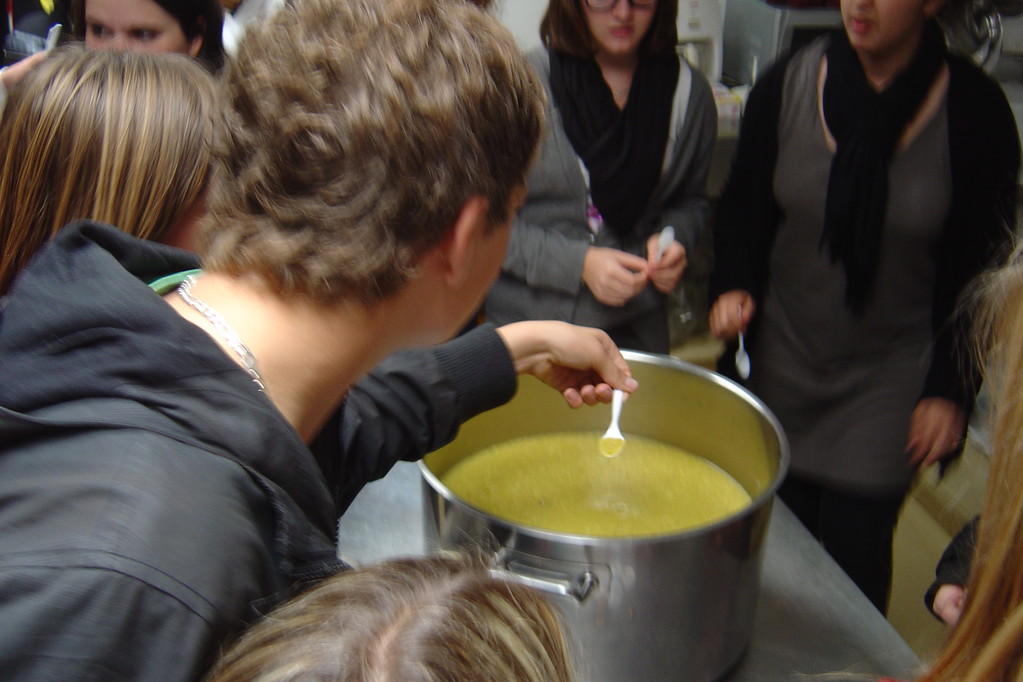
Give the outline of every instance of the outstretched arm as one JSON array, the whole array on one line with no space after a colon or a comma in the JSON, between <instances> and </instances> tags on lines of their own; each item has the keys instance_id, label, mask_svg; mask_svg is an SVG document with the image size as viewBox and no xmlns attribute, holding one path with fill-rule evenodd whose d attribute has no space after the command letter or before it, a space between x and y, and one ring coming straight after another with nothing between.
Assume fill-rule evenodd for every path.
<instances>
[{"instance_id":1,"label":"outstretched arm","mask_svg":"<svg viewBox=\"0 0 1023 682\"><path fill-rule=\"evenodd\" d=\"M344 510L366 483L384 476L398 460L416 460L453 440L464 420L509 401L515 393L517 374L530 373L561 392L571 407L609 401L613 387L631 391L637 387L622 356L604 332L559 322L533 321L509 324L496 330L488 323L438 347L405 350L391 355L350 390L343 406L333 415L311 446L332 490L339 511Z\"/></svg>"},{"instance_id":2,"label":"outstretched arm","mask_svg":"<svg viewBox=\"0 0 1023 682\"><path fill-rule=\"evenodd\" d=\"M548 321L527 321L501 326L497 331L508 347L518 374L527 373L533 375L561 392L569 406L575 408L585 404L592 405L598 402L609 402L615 387L632 393L639 384L631 377L627 363L608 335L599 329L582 327L562 322Z\"/></svg>"}]
</instances>

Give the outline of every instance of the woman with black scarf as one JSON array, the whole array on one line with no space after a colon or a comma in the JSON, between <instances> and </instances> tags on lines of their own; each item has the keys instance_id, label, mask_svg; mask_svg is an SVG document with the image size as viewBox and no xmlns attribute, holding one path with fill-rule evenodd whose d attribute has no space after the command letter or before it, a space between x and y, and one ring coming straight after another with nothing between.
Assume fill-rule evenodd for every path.
<instances>
[{"instance_id":1,"label":"woman with black scarf","mask_svg":"<svg viewBox=\"0 0 1023 682\"><path fill-rule=\"evenodd\" d=\"M970 62L948 53L935 17L944 0L840 0L844 29L814 42L771 68L750 94L733 170L722 196L715 228L715 270L711 279L711 331L729 341L749 325L748 344L752 357L751 387L780 418L793 448L790 473L779 494L878 608L885 612L891 583L892 537L900 508L915 472L959 452L978 383L972 365L964 356L968 319L955 311L959 295L1007 242L1015 221L1015 193L1021 153L1013 115L999 86Z\"/></svg>"},{"instance_id":2,"label":"woman with black scarf","mask_svg":"<svg viewBox=\"0 0 1023 682\"><path fill-rule=\"evenodd\" d=\"M528 181L528 196L514 223L509 249L500 277L486 300L485 317L498 324L529 319L556 319L605 329L621 347L663 353L669 352L667 297L677 286L707 214L706 182L717 123L715 102L705 78L676 55L677 0L551 0L539 30L545 46L529 56L548 87L548 129ZM674 239L662 254L658 239L667 226L673 227Z\"/></svg>"}]
</instances>

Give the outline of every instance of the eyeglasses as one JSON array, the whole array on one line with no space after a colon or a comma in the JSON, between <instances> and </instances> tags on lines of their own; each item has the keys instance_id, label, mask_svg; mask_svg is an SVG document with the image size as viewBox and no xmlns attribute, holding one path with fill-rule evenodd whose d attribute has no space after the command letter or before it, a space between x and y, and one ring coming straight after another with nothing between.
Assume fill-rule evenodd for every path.
<instances>
[{"instance_id":1,"label":"eyeglasses","mask_svg":"<svg viewBox=\"0 0 1023 682\"><path fill-rule=\"evenodd\" d=\"M602 12L612 10L619 0L584 0L588 8L593 11ZM656 5L657 0L626 0L632 7L646 9Z\"/></svg>"}]
</instances>

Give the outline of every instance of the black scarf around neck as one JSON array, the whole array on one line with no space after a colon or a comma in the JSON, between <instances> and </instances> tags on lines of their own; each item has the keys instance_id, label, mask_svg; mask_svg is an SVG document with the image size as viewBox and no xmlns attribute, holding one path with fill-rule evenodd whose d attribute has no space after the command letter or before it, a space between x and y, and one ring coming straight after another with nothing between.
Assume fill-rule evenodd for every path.
<instances>
[{"instance_id":1,"label":"black scarf around neck","mask_svg":"<svg viewBox=\"0 0 1023 682\"><path fill-rule=\"evenodd\" d=\"M618 234L628 234L634 230L659 179L668 138L672 106L680 69L679 59L673 54L656 58L641 58L634 75L627 103L623 110L619 110L595 60L574 57L550 50L551 90L567 136L590 176L590 195L607 228Z\"/></svg>"},{"instance_id":2,"label":"black scarf around neck","mask_svg":"<svg viewBox=\"0 0 1023 682\"><path fill-rule=\"evenodd\" d=\"M834 32L827 50L827 74L823 92L823 111L825 120L838 145L832 162L827 190L822 245L828 245L832 261L843 263L847 278L846 304L855 314L862 314L873 293L888 198L888 167L903 131L919 109L945 60L946 50L942 33L933 21L925 27L920 47L908 67L883 92L876 92L868 82L861 64L844 31Z\"/></svg>"}]
</instances>

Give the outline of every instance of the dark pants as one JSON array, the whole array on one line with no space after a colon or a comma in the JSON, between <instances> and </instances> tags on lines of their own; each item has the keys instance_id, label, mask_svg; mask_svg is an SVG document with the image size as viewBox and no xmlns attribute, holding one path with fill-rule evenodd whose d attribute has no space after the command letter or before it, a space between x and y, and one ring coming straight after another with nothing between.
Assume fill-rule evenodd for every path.
<instances>
[{"instance_id":1,"label":"dark pants","mask_svg":"<svg viewBox=\"0 0 1023 682\"><path fill-rule=\"evenodd\" d=\"M898 515L906 494L888 497L861 495L833 489L789 475L779 490L779 496L882 614L886 614L892 579L892 543Z\"/></svg>"}]
</instances>

